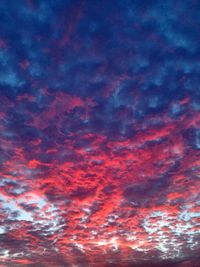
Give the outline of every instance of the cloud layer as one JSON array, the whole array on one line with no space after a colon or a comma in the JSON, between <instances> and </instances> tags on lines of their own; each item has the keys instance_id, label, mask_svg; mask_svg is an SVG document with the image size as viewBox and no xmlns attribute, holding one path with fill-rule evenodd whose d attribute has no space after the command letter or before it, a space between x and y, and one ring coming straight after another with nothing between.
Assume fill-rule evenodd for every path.
<instances>
[{"instance_id":1,"label":"cloud layer","mask_svg":"<svg viewBox=\"0 0 200 267\"><path fill-rule=\"evenodd\" d=\"M0 266L61 266L85 267L90 266L167 266L190 267L197 266L200 248L200 94L199 5L198 1L131 1L127 0L107 1L61 1L41 1L1 1L0 8L0 131Z\"/></svg>"}]
</instances>

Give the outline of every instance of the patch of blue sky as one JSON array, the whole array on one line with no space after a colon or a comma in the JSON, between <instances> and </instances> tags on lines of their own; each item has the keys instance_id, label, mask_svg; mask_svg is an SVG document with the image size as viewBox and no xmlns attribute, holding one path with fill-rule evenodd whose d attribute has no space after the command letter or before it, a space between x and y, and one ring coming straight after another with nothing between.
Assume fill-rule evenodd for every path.
<instances>
[{"instance_id":1,"label":"patch of blue sky","mask_svg":"<svg viewBox=\"0 0 200 267\"><path fill-rule=\"evenodd\" d=\"M53 13L51 7L47 1L45 4L45 0L43 3L42 1L37 9L30 7L27 5L21 5L21 7L15 9L18 10L19 16L20 18L24 18L27 21L32 21L30 22L36 21L43 22L48 21L48 18L53 15Z\"/></svg>"},{"instance_id":2,"label":"patch of blue sky","mask_svg":"<svg viewBox=\"0 0 200 267\"><path fill-rule=\"evenodd\" d=\"M58 67L58 70L62 73L66 73L71 69L72 65L71 64L63 63L64 64L60 64Z\"/></svg>"},{"instance_id":3,"label":"patch of blue sky","mask_svg":"<svg viewBox=\"0 0 200 267\"><path fill-rule=\"evenodd\" d=\"M195 132L195 145L197 149L200 149L200 129L197 129Z\"/></svg>"},{"instance_id":4,"label":"patch of blue sky","mask_svg":"<svg viewBox=\"0 0 200 267\"><path fill-rule=\"evenodd\" d=\"M194 89L194 85L192 79L188 79L184 82L184 86L187 91L191 91L191 93Z\"/></svg>"},{"instance_id":5,"label":"patch of blue sky","mask_svg":"<svg viewBox=\"0 0 200 267\"><path fill-rule=\"evenodd\" d=\"M0 259L6 258L11 255L10 254L9 251L10 253L10 251L6 249L2 249L0 252Z\"/></svg>"},{"instance_id":6,"label":"patch of blue sky","mask_svg":"<svg viewBox=\"0 0 200 267\"><path fill-rule=\"evenodd\" d=\"M2 131L1 134L2 137L8 138L12 138L16 135L11 131Z\"/></svg>"},{"instance_id":7,"label":"patch of blue sky","mask_svg":"<svg viewBox=\"0 0 200 267\"><path fill-rule=\"evenodd\" d=\"M1 51L0 49L0 63L2 66L6 66L8 64L9 60L9 55L7 51L2 51L4 50Z\"/></svg>"},{"instance_id":8,"label":"patch of blue sky","mask_svg":"<svg viewBox=\"0 0 200 267\"><path fill-rule=\"evenodd\" d=\"M197 44L190 38L188 38L188 34L186 31L182 32L178 31L176 26L178 26L180 22L179 21L179 13L181 13L185 12L185 7L186 9L188 8L183 6L185 5L178 6L180 7L174 13L174 7L169 2L165 2L165 4L163 4L163 2L159 9L159 7L151 9L148 12L147 19L149 15L149 17L153 17L158 22L160 34L165 36L166 40L168 40L168 41L171 46L184 48L191 52L195 51L197 47Z\"/></svg>"},{"instance_id":9,"label":"patch of blue sky","mask_svg":"<svg viewBox=\"0 0 200 267\"><path fill-rule=\"evenodd\" d=\"M138 16L137 10L133 7L128 6L126 15L128 16L126 17L132 21L133 19L135 21Z\"/></svg>"},{"instance_id":10,"label":"patch of blue sky","mask_svg":"<svg viewBox=\"0 0 200 267\"><path fill-rule=\"evenodd\" d=\"M16 188L12 191L14 191L14 193L19 194L21 194L25 192L26 190L23 188Z\"/></svg>"},{"instance_id":11,"label":"patch of blue sky","mask_svg":"<svg viewBox=\"0 0 200 267\"><path fill-rule=\"evenodd\" d=\"M40 197L38 197L37 200L33 200L28 203L33 204L37 204L37 206L41 209L48 203L43 199Z\"/></svg>"},{"instance_id":12,"label":"patch of blue sky","mask_svg":"<svg viewBox=\"0 0 200 267\"><path fill-rule=\"evenodd\" d=\"M25 5L21 6L18 10L17 8L20 17L22 17L26 20L32 20L37 14L36 10L32 8L29 8L28 5Z\"/></svg>"},{"instance_id":13,"label":"patch of blue sky","mask_svg":"<svg viewBox=\"0 0 200 267\"><path fill-rule=\"evenodd\" d=\"M150 216L151 217L155 218L153 217L159 217L164 215L165 213L161 211L155 211L151 213Z\"/></svg>"},{"instance_id":14,"label":"patch of blue sky","mask_svg":"<svg viewBox=\"0 0 200 267\"><path fill-rule=\"evenodd\" d=\"M16 218L16 220L34 221L33 220L33 218L30 213L24 210L17 205L16 201L12 200L13 199L6 198L2 195L0 195L0 200L2 200L2 205L3 209L8 213L8 216L10 212L18 212L18 214Z\"/></svg>"},{"instance_id":15,"label":"patch of blue sky","mask_svg":"<svg viewBox=\"0 0 200 267\"><path fill-rule=\"evenodd\" d=\"M33 63L29 68L29 70L30 74L34 77L39 76L43 73L42 72L40 65L36 63Z\"/></svg>"},{"instance_id":16,"label":"patch of blue sky","mask_svg":"<svg viewBox=\"0 0 200 267\"><path fill-rule=\"evenodd\" d=\"M183 109L181 105L177 103L173 103L170 107L169 112L170 116L174 117L175 119L180 113L181 115L181 113Z\"/></svg>"},{"instance_id":17,"label":"patch of blue sky","mask_svg":"<svg viewBox=\"0 0 200 267\"><path fill-rule=\"evenodd\" d=\"M179 215L179 219L184 221L187 222L191 220L193 218L200 218L200 212L190 212L187 210L184 211L180 213L182 214Z\"/></svg>"},{"instance_id":18,"label":"patch of blue sky","mask_svg":"<svg viewBox=\"0 0 200 267\"><path fill-rule=\"evenodd\" d=\"M192 61L186 60L188 61L184 60L181 60L179 65L181 70L184 70L182 71L186 74L198 71L199 69L200 71L200 63L194 60L193 61L191 60Z\"/></svg>"},{"instance_id":19,"label":"patch of blue sky","mask_svg":"<svg viewBox=\"0 0 200 267\"><path fill-rule=\"evenodd\" d=\"M155 77L151 77L150 80L151 81L157 86L161 86L163 83L163 79L164 75L160 70L153 76Z\"/></svg>"},{"instance_id":20,"label":"patch of blue sky","mask_svg":"<svg viewBox=\"0 0 200 267\"><path fill-rule=\"evenodd\" d=\"M159 103L160 100L158 96L151 96L153 97L149 97L148 103L148 107L150 108L154 108L158 107Z\"/></svg>"},{"instance_id":21,"label":"patch of blue sky","mask_svg":"<svg viewBox=\"0 0 200 267\"><path fill-rule=\"evenodd\" d=\"M40 22L44 22L48 21L51 16L51 22L52 24L52 20L54 16L53 15L52 9L48 2L44 3L46 2L41 2L40 6L36 13L36 15L38 19Z\"/></svg>"},{"instance_id":22,"label":"patch of blue sky","mask_svg":"<svg viewBox=\"0 0 200 267\"><path fill-rule=\"evenodd\" d=\"M31 49L33 42L34 41L30 38L31 37L27 35L29 34L23 34L21 38L21 44L24 45L27 50L28 54L31 54L29 50L30 49Z\"/></svg>"},{"instance_id":23,"label":"patch of blue sky","mask_svg":"<svg viewBox=\"0 0 200 267\"><path fill-rule=\"evenodd\" d=\"M144 16L145 21L149 22L148 21L148 20L153 18L154 20L158 22L159 27L161 31L162 32L166 31L169 27L170 24L177 19L177 13L175 12L173 12L173 8L171 7L170 7L169 3L166 2L159 6L161 7L156 6L152 6L152 8L149 8L146 14L146 16Z\"/></svg>"},{"instance_id":24,"label":"patch of blue sky","mask_svg":"<svg viewBox=\"0 0 200 267\"><path fill-rule=\"evenodd\" d=\"M6 70L0 74L0 84L9 86L14 87L18 87L22 86L25 82L18 77L17 73L12 70Z\"/></svg>"},{"instance_id":25,"label":"patch of blue sky","mask_svg":"<svg viewBox=\"0 0 200 267\"><path fill-rule=\"evenodd\" d=\"M13 185L17 185L17 182L9 178L4 176L0 176L0 186L2 187L7 185L5 184L12 183Z\"/></svg>"},{"instance_id":26,"label":"patch of blue sky","mask_svg":"<svg viewBox=\"0 0 200 267\"><path fill-rule=\"evenodd\" d=\"M195 52L197 48L197 44L190 38L188 38L188 33L186 32L181 32L175 29L173 25L167 25L169 26L165 29L164 34L170 45L174 46L175 47L180 47L184 48L188 51L193 52Z\"/></svg>"},{"instance_id":27,"label":"patch of blue sky","mask_svg":"<svg viewBox=\"0 0 200 267\"><path fill-rule=\"evenodd\" d=\"M0 235L5 233L6 231L4 227L0 226Z\"/></svg>"},{"instance_id":28,"label":"patch of blue sky","mask_svg":"<svg viewBox=\"0 0 200 267\"><path fill-rule=\"evenodd\" d=\"M200 212L193 212L191 213L190 214L191 218L200 218Z\"/></svg>"},{"instance_id":29,"label":"patch of blue sky","mask_svg":"<svg viewBox=\"0 0 200 267\"><path fill-rule=\"evenodd\" d=\"M135 73L139 71L140 69L148 66L149 64L149 63L148 59L143 56L137 56L133 59L129 60L129 67L131 71Z\"/></svg>"}]
</instances>

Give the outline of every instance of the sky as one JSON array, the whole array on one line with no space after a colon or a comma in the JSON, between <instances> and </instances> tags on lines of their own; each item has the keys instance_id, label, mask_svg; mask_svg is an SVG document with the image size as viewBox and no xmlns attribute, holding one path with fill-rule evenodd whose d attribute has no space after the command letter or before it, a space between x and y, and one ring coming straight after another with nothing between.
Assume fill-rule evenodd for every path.
<instances>
[{"instance_id":1,"label":"sky","mask_svg":"<svg viewBox=\"0 0 200 267\"><path fill-rule=\"evenodd\" d=\"M100 0L1 0L0 5L0 267L162 267L198 267L200 260L200 73L200 2L196 0Z\"/></svg>"}]
</instances>

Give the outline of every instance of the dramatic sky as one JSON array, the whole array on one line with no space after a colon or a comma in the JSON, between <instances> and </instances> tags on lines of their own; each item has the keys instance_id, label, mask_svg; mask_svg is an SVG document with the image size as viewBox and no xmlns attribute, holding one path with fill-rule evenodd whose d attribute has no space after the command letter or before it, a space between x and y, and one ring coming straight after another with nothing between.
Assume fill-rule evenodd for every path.
<instances>
[{"instance_id":1,"label":"dramatic sky","mask_svg":"<svg viewBox=\"0 0 200 267\"><path fill-rule=\"evenodd\" d=\"M147 267L198 267L200 260L200 0L63 0L0 0L0 267Z\"/></svg>"}]
</instances>

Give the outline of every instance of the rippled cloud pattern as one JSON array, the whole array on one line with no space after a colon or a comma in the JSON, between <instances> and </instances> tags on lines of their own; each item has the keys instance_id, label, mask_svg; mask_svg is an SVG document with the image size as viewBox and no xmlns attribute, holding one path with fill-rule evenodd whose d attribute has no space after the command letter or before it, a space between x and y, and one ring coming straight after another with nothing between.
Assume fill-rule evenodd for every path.
<instances>
[{"instance_id":1,"label":"rippled cloud pattern","mask_svg":"<svg viewBox=\"0 0 200 267\"><path fill-rule=\"evenodd\" d=\"M198 267L200 260L200 75L200 2L196 0L171 1L131 0L55 0L1 0L0 5L0 208L0 267L30 267L136 267L140 266L155 267Z\"/></svg>"}]
</instances>

